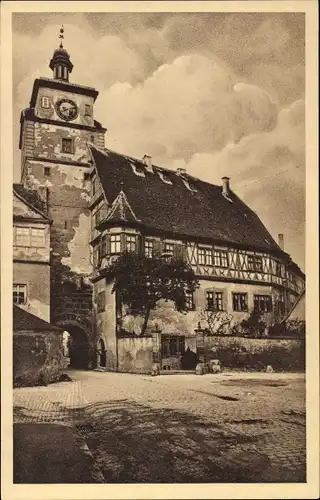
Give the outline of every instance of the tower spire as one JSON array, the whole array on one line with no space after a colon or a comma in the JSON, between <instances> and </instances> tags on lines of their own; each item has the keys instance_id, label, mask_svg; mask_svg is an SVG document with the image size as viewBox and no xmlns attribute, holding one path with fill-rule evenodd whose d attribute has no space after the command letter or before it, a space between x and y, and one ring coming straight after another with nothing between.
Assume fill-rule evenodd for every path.
<instances>
[{"instance_id":1,"label":"tower spire","mask_svg":"<svg viewBox=\"0 0 320 500\"><path fill-rule=\"evenodd\" d=\"M62 27L60 29L59 40L60 38L60 48L63 48L64 32L64 28L62 24Z\"/></svg>"},{"instance_id":2,"label":"tower spire","mask_svg":"<svg viewBox=\"0 0 320 500\"><path fill-rule=\"evenodd\" d=\"M64 35L64 28L62 24L59 36L60 42L59 47L55 50L52 58L50 61L49 67L53 72L53 78L58 80L69 81L69 75L72 71L73 65L70 59L70 56L66 50L63 45Z\"/></svg>"}]
</instances>

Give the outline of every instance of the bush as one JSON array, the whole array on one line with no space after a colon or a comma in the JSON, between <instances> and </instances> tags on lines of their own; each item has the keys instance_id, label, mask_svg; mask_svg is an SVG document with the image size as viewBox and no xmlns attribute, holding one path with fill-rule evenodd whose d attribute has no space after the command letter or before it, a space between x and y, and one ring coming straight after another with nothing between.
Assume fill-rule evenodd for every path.
<instances>
[{"instance_id":1,"label":"bush","mask_svg":"<svg viewBox=\"0 0 320 500\"><path fill-rule=\"evenodd\" d=\"M306 328L305 321L297 319L289 320L284 323L277 323L272 326L269 331L269 336L274 337L288 337L295 338L304 339L305 337Z\"/></svg>"},{"instance_id":2,"label":"bush","mask_svg":"<svg viewBox=\"0 0 320 500\"><path fill-rule=\"evenodd\" d=\"M206 353L206 360L215 359L219 359L221 363L224 367L236 369L263 371L267 365L271 365L276 371L300 371L305 369L305 343L302 341L290 345L280 344L276 345L272 343L265 345L263 349L249 351L243 346L236 342L233 342L228 345L216 347L214 352L210 351Z\"/></svg>"}]
</instances>

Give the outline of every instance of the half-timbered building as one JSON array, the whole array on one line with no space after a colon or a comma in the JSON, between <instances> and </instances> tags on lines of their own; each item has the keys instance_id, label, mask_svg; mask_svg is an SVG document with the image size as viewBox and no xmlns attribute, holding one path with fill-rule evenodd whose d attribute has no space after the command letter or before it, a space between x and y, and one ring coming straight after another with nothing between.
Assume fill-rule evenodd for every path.
<instances>
[{"instance_id":1,"label":"half-timbered building","mask_svg":"<svg viewBox=\"0 0 320 500\"><path fill-rule=\"evenodd\" d=\"M226 326L223 331L229 334L231 328L254 311L262 313L267 325L281 320L304 288L304 275L282 248L283 238L277 243L254 212L242 201L231 188L229 178L224 177L220 186L210 184L192 176L182 169L175 171L153 165L150 157L146 156L140 160L91 145L90 149L93 163L91 202L91 243L93 254L94 305L96 314L97 333L106 349L110 369L116 361L116 337L119 331L139 334L141 323L138 318L127 317L122 307L111 292L112 284L105 280L103 271L121 252L130 251L143 252L148 258L157 255L182 257L194 270L201 286L193 295L188 296L189 311L185 315L177 312L168 304L162 304L153 312L149 322L149 334L156 328L161 329L163 357L167 358L184 350L187 345L194 346L192 339L198 326L206 327L211 311L216 313L216 322Z\"/></svg>"}]
</instances>

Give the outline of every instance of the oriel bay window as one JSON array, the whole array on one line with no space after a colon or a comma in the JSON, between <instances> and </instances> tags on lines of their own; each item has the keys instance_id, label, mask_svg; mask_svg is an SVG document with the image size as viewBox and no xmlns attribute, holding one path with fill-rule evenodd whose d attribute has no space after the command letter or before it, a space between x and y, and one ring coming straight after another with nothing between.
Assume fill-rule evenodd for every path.
<instances>
[{"instance_id":1,"label":"oriel bay window","mask_svg":"<svg viewBox=\"0 0 320 500\"><path fill-rule=\"evenodd\" d=\"M269 295L254 295L254 308L255 312L260 313L265 313L272 312L272 297Z\"/></svg>"},{"instance_id":2,"label":"oriel bay window","mask_svg":"<svg viewBox=\"0 0 320 500\"><path fill-rule=\"evenodd\" d=\"M206 293L206 309L209 311L223 311L223 292L215 291L209 291L207 292Z\"/></svg>"},{"instance_id":3,"label":"oriel bay window","mask_svg":"<svg viewBox=\"0 0 320 500\"><path fill-rule=\"evenodd\" d=\"M214 249L214 266L219 267L227 268L228 266L228 254L226 250Z\"/></svg>"},{"instance_id":4,"label":"oriel bay window","mask_svg":"<svg viewBox=\"0 0 320 500\"><path fill-rule=\"evenodd\" d=\"M173 257L174 253L174 244L172 243L165 242L164 248L164 252L166 255L166 257Z\"/></svg>"},{"instance_id":5,"label":"oriel bay window","mask_svg":"<svg viewBox=\"0 0 320 500\"><path fill-rule=\"evenodd\" d=\"M152 258L153 256L153 241L151 240L146 239L144 243L144 252L146 257L148 258Z\"/></svg>"},{"instance_id":6,"label":"oriel bay window","mask_svg":"<svg viewBox=\"0 0 320 500\"><path fill-rule=\"evenodd\" d=\"M136 250L136 235L128 235L127 233L126 238L126 251L129 252L135 252Z\"/></svg>"},{"instance_id":7,"label":"oriel bay window","mask_svg":"<svg viewBox=\"0 0 320 500\"><path fill-rule=\"evenodd\" d=\"M110 253L113 254L119 254L121 251L121 235L119 234L112 234L110 237Z\"/></svg>"},{"instance_id":8,"label":"oriel bay window","mask_svg":"<svg viewBox=\"0 0 320 500\"><path fill-rule=\"evenodd\" d=\"M202 265L212 266L212 249L210 248L205 248L199 247L198 250L198 262L201 266Z\"/></svg>"},{"instance_id":9,"label":"oriel bay window","mask_svg":"<svg viewBox=\"0 0 320 500\"><path fill-rule=\"evenodd\" d=\"M24 304L26 303L27 289L26 285L24 284L13 284L13 303L18 305L20 304Z\"/></svg>"},{"instance_id":10,"label":"oriel bay window","mask_svg":"<svg viewBox=\"0 0 320 500\"><path fill-rule=\"evenodd\" d=\"M240 312L243 311L248 311L248 294L246 293L233 293L233 310L236 311Z\"/></svg>"}]
</instances>

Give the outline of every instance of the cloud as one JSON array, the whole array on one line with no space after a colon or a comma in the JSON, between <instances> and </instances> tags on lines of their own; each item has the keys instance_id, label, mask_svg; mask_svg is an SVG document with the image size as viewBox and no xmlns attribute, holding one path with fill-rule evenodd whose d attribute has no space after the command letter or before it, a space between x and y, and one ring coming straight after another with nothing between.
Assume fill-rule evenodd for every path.
<instances>
[{"instance_id":1,"label":"cloud","mask_svg":"<svg viewBox=\"0 0 320 500\"><path fill-rule=\"evenodd\" d=\"M146 152L154 156L156 161L168 162L172 159L183 158L187 160L196 152L201 153L217 151L230 141L237 142L243 137L255 131L271 130L274 126L277 118L277 109L265 91L257 87L236 80L234 76L206 57L194 54L177 57L171 64L162 65L141 84L116 84L100 94L97 115L101 121L107 125L109 132L107 142L110 148L119 149L133 155L140 155Z\"/></svg>"},{"instance_id":2,"label":"cloud","mask_svg":"<svg viewBox=\"0 0 320 500\"><path fill-rule=\"evenodd\" d=\"M222 176L227 175L231 177L231 185L234 190L251 208L257 212L274 237L279 233L285 233L286 243L286 249L299 264L304 267L305 204L305 105L303 100L298 100L288 107L280 111L276 127L269 131L256 132L248 135L242 139L237 144L230 142L218 152L210 154L194 154L189 162L178 160L172 164L172 168L183 167L192 175L214 183L219 184Z\"/></svg>"},{"instance_id":3,"label":"cloud","mask_svg":"<svg viewBox=\"0 0 320 500\"><path fill-rule=\"evenodd\" d=\"M40 76L51 76L48 64L56 45L60 23L65 27L65 45L75 66L70 81L96 87L100 91L94 116L108 128L106 146L123 153L139 157L145 153L152 154L155 163L171 168L186 167L190 173L218 184L223 175L229 175L234 189L262 218L274 236L284 231L289 253L303 266L304 249L304 15L299 13L147 13L86 13L34 13L14 14L13 61L14 105L15 177L19 178L19 152L17 148L19 132L19 114L28 104L34 79Z\"/></svg>"}]
</instances>

